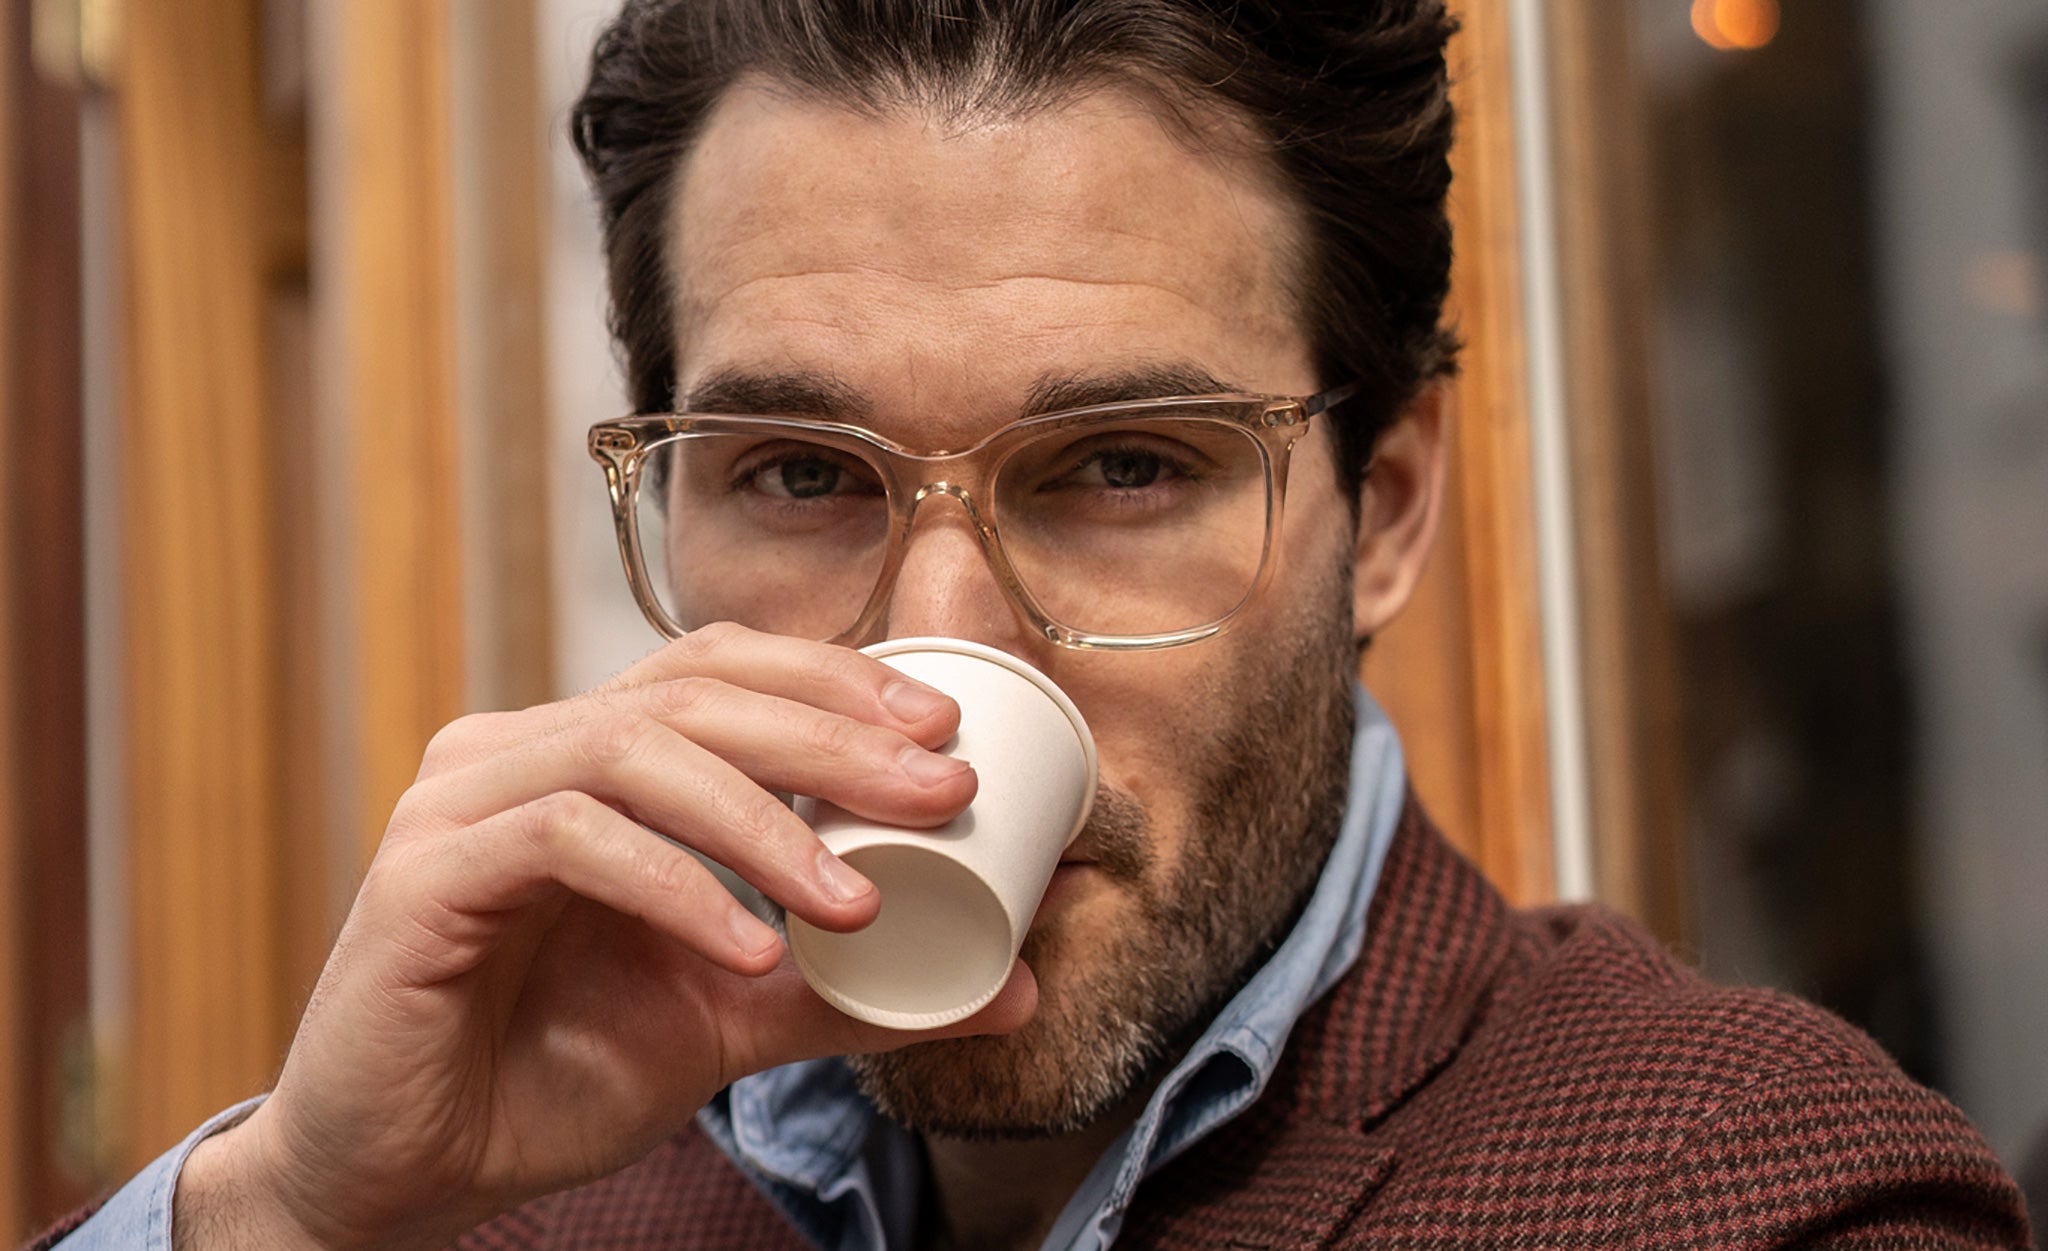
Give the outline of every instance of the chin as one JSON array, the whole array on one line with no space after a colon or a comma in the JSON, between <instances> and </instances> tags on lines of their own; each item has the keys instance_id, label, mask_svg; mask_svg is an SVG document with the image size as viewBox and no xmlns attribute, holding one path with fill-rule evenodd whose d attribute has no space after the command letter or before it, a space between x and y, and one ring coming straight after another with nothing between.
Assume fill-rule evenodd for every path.
<instances>
[{"instance_id":1,"label":"chin","mask_svg":"<svg viewBox=\"0 0 2048 1251\"><path fill-rule=\"evenodd\" d=\"M1177 1030L1160 1030L1148 1012L1130 1012L1130 1005L1155 998L1116 973L1119 964L1130 970L1128 944L1093 941L1110 927L1042 924L1027 937L1022 956L1039 980L1039 1010L1028 1024L1011 1034L944 1040L873 1055L847 1057L863 1091L882 1113L913 1131L936 1136L963 1139L1034 1139L1070 1134L1092 1124L1150 1080L1165 1058L1165 1039Z\"/></svg>"}]
</instances>

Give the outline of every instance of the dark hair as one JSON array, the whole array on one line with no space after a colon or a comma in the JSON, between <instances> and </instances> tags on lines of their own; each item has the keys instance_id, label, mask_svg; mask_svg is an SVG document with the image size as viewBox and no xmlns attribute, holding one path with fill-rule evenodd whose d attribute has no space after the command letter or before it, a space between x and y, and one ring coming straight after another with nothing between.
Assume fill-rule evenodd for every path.
<instances>
[{"instance_id":1,"label":"dark hair","mask_svg":"<svg viewBox=\"0 0 2048 1251\"><path fill-rule=\"evenodd\" d=\"M1355 486L1377 435L1424 382L1451 372L1457 342L1439 323L1449 280L1451 233L1445 209L1452 127L1444 46L1455 26L1439 0L630 0L596 43L589 82L573 111L571 133L599 199L607 257L613 333L623 352L632 403L644 412L670 407L676 383L670 275L665 257L677 168L707 113L736 78L750 72L872 112L907 103L948 116L1021 114L1056 103L1081 87L1119 80L1148 87L1170 107L1214 101L1248 126L1303 216L1298 301L1323 384L1360 383L1337 425L1346 484Z\"/></svg>"}]
</instances>

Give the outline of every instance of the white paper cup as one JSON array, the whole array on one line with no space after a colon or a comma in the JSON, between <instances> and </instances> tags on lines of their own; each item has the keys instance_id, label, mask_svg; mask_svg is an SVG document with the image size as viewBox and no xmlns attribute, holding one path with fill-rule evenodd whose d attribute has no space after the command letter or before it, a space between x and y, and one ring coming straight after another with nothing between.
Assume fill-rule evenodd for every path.
<instances>
[{"instance_id":1,"label":"white paper cup","mask_svg":"<svg viewBox=\"0 0 2048 1251\"><path fill-rule=\"evenodd\" d=\"M848 1015L883 1026L908 1030L934 1028L966 1018L987 1004L1004 985L1061 854L1086 822L1097 786L1097 758L1091 734L1071 700L1034 667L999 650L945 637L890 640L862 650L959 701L963 714L958 732L941 752L970 762L978 775L979 789L969 808L945 826L921 830L879 825L817 800L810 819L825 845L876 885L882 906L875 922L852 934L832 933L788 917L789 943L796 965L819 995Z\"/></svg>"}]
</instances>

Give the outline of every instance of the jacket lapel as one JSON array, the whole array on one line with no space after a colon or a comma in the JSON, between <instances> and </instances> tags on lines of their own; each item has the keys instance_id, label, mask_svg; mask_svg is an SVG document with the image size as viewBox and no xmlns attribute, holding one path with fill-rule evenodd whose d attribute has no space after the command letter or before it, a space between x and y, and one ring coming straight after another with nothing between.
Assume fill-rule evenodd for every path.
<instances>
[{"instance_id":1,"label":"jacket lapel","mask_svg":"<svg viewBox=\"0 0 2048 1251\"><path fill-rule=\"evenodd\" d=\"M1363 1128L1372 1126L1406 1100L1456 1053L1481 1017L1512 947L1511 911L1496 890L1446 841L1411 795L1372 901L1364 943L1355 968L1318 1008L1305 1015L1289 1047L1303 1058L1303 1107L1349 1110Z\"/></svg>"},{"instance_id":2,"label":"jacket lapel","mask_svg":"<svg viewBox=\"0 0 2048 1251\"><path fill-rule=\"evenodd\" d=\"M1331 1245L1396 1170L1398 1146L1373 1131L1453 1058L1481 1015L1512 941L1506 903L1430 824L1411 795L1375 891L1360 957L1352 971L1298 1022L1270 1086L1258 1103L1148 1181L1137 1196L1117 1247L1320 1248Z\"/></svg>"},{"instance_id":3,"label":"jacket lapel","mask_svg":"<svg viewBox=\"0 0 2048 1251\"><path fill-rule=\"evenodd\" d=\"M1327 1246L1391 1173L1396 1160L1393 1149L1372 1144L1356 1127L1316 1120L1293 1125L1277 1132L1269 1125L1252 1132L1238 1121L1204 1141L1141 1187L1115 1245L1118 1251L1133 1248L1184 1248L1212 1251L1253 1248L1318 1248Z\"/></svg>"}]
</instances>

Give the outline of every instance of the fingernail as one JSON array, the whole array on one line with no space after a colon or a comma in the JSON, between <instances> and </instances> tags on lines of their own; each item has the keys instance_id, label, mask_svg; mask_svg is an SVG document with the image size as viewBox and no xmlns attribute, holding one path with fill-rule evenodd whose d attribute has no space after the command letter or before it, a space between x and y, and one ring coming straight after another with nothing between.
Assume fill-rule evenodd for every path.
<instances>
[{"instance_id":1,"label":"fingernail","mask_svg":"<svg viewBox=\"0 0 2048 1251\"><path fill-rule=\"evenodd\" d=\"M946 705L947 697L932 689L909 681L894 681L881 691L882 702L893 715L905 722L919 722L939 714Z\"/></svg>"},{"instance_id":2,"label":"fingernail","mask_svg":"<svg viewBox=\"0 0 2048 1251\"><path fill-rule=\"evenodd\" d=\"M734 941L741 953L749 957L758 957L780 941L776 931L742 908L735 906L729 914L729 928Z\"/></svg>"},{"instance_id":3,"label":"fingernail","mask_svg":"<svg viewBox=\"0 0 2048 1251\"><path fill-rule=\"evenodd\" d=\"M917 747L908 747L899 754L899 765L909 779L921 786L932 787L952 781L966 772L969 766L966 762L926 751Z\"/></svg>"},{"instance_id":4,"label":"fingernail","mask_svg":"<svg viewBox=\"0 0 2048 1251\"><path fill-rule=\"evenodd\" d=\"M836 856L822 850L818 857L816 868L818 880L828 896L836 902L843 903L855 901L874 889L872 884Z\"/></svg>"}]
</instances>

